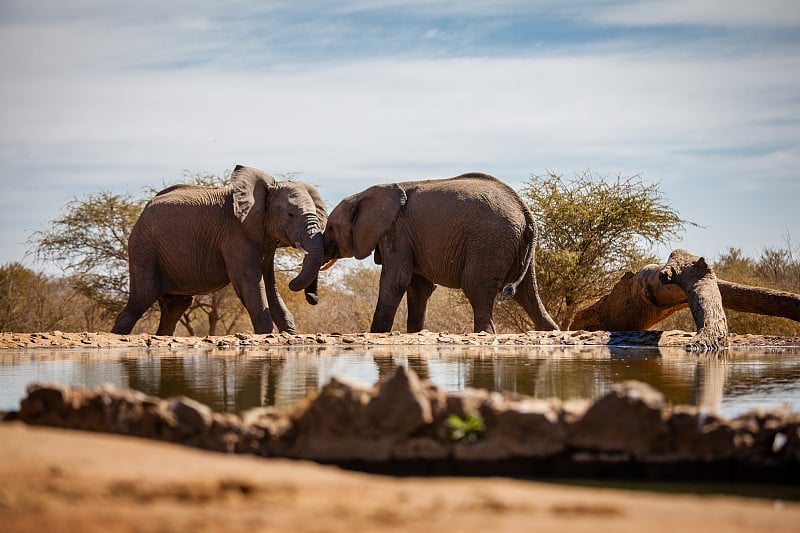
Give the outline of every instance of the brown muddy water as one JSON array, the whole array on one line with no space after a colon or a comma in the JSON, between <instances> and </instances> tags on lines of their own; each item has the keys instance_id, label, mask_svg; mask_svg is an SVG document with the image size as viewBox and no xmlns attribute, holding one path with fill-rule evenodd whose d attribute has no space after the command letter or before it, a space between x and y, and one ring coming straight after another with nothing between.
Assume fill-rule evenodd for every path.
<instances>
[{"instance_id":1,"label":"brown muddy water","mask_svg":"<svg viewBox=\"0 0 800 533\"><path fill-rule=\"evenodd\" d=\"M445 391L457 391L469 387L512 392L540 398L596 398L607 392L613 383L634 379L645 382L662 392L669 404L693 405L730 419L754 408L787 405L794 411L800 411L800 348L732 348L718 354L694 354L679 348L626 348L602 346L513 346L396 346L314 347L156 349L140 348L129 349L3 350L0 354L0 411L16 411L29 383L46 382L94 388L107 383L164 398L183 394L208 405L216 411L235 412L266 404L286 410L336 376L370 386L397 365L407 366Z\"/></svg>"}]
</instances>

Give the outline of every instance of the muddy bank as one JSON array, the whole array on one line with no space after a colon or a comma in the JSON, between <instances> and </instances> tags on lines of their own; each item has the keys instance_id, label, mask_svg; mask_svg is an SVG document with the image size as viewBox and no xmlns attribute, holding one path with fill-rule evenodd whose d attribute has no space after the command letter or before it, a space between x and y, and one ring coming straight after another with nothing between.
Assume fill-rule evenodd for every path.
<instances>
[{"instance_id":1,"label":"muddy bank","mask_svg":"<svg viewBox=\"0 0 800 533\"><path fill-rule=\"evenodd\" d=\"M0 333L0 348L89 348L158 347L186 348L208 346L228 347L310 345L446 345L487 346L508 345L512 346L579 345L648 346L686 346L694 336L694 332L675 331L643 331L621 332L593 331L568 331L546 332L532 331L522 334L492 334L480 333L458 334L424 331L413 334L390 333L312 334L270 334L260 335L241 333L223 336L191 337L161 336L148 334L130 335L120 335L93 332L67 333L58 331L35 333L20 333L6 332ZM800 346L800 338L772 336L730 334L728 338L729 346Z\"/></svg>"}]
</instances>

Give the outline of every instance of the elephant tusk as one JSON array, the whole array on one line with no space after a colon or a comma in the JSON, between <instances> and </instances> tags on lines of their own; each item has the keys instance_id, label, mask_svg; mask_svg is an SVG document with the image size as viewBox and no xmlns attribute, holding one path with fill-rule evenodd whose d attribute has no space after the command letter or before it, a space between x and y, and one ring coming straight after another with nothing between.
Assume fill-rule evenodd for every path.
<instances>
[{"instance_id":1,"label":"elephant tusk","mask_svg":"<svg viewBox=\"0 0 800 533\"><path fill-rule=\"evenodd\" d=\"M296 249L298 249L302 254L307 255L309 252L303 248L303 247L300 242L296 242L295 245Z\"/></svg>"},{"instance_id":2,"label":"elephant tusk","mask_svg":"<svg viewBox=\"0 0 800 533\"><path fill-rule=\"evenodd\" d=\"M320 268L320 271L324 271L330 269L337 261L337 259L330 259L325 265Z\"/></svg>"}]
</instances>

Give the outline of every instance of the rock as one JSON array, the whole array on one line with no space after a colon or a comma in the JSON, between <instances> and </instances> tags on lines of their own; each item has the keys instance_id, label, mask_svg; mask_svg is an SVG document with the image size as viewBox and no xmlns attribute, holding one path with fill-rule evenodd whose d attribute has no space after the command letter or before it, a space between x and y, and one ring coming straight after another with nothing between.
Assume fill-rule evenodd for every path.
<instances>
[{"instance_id":1,"label":"rock","mask_svg":"<svg viewBox=\"0 0 800 533\"><path fill-rule=\"evenodd\" d=\"M486 390L467 387L460 391L448 393L446 397L446 408L447 414L454 414L462 418L469 414L475 414L479 413L482 407L490 401L490 393Z\"/></svg>"},{"instance_id":2,"label":"rock","mask_svg":"<svg viewBox=\"0 0 800 533\"><path fill-rule=\"evenodd\" d=\"M287 451L290 456L323 460L342 460L355 459L373 461L390 459L397 442L408 440L413 433L433 421L432 408L424 387L414 372L399 366L395 371L387 376L373 389L334 378L320 392L296 420L287 439L294 439ZM407 444L406 449L421 446L414 442ZM403 454L402 447L398 453Z\"/></svg>"},{"instance_id":3,"label":"rock","mask_svg":"<svg viewBox=\"0 0 800 533\"><path fill-rule=\"evenodd\" d=\"M688 406L677 406L673 410L667 421L669 437L668 446L664 453L665 457L671 460L684 461L704 460L711 455L711 451L707 446L701 447L703 443L703 421L706 417L700 413L696 407Z\"/></svg>"},{"instance_id":4,"label":"rock","mask_svg":"<svg viewBox=\"0 0 800 533\"><path fill-rule=\"evenodd\" d=\"M140 436L151 438L172 440L171 426L175 425L171 414L163 410L163 401L132 390L122 389L107 385L98 389L67 388L56 385L37 384L28 388L28 396L21 403L20 419L28 423Z\"/></svg>"},{"instance_id":5,"label":"rock","mask_svg":"<svg viewBox=\"0 0 800 533\"><path fill-rule=\"evenodd\" d=\"M27 396L21 401L19 417L25 423L62 427L65 413L68 409L70 389L56 384L35 384L27 387Z\"/></svg>"},{"instance_id":6,"label":"rock","mask_svg":"<svg viewBox=\"0 0 800 533\"><path fill-rule=\"evenodd\" d=\"M668 435L668 444L658 456L663 460L698 462L706 462L732 459L737 453L737 448L744 444L743 424L732 424L713 415L706 414L691 406L677 406L672 411L667 419Z\"/></svg>"},{"instance_id":7,"label":"rock","mask_svg":"<svg viewBox=\"0 0 800 533\"><path fill-rule=\"evenodd\" d=\"M242 424L250 433L254 440L252 452L267 457L280 456L284 455L282 441L284 436L291 427L291 421L288 415L272 407L259 407L244 411L241 415Z\"/></svg>"},{"instance_id":8,"label":"rock","mask_svg":"<svg viewBox=\"0 0 800 533\"><path fill-rule=\"evenodd\" d=\"M228 453L255 453L258 449L258 440L252 430L243 424L239 416L232 414L213 413L212 421L207 431L196 445L205 449Z\"/></svg>"},{"instance_id":9,"label":"rock","mask_svg":"<svg viewBox=\"0 0 800 533\"><path fill-rule=\"evenodd\" d=\"M758 460L778 453L773 450L776 436L779 432L786 431L791 419L791 412L787 405L767 409L761 408L750 411L734 419L731 423L736 430L736 457L744 459L753 459Z\"/></svg>"},{"instance_id":10,"label":"rock","mask_svg":"<svg viewBox=\"0 0 800 533\"><path fill-rule=\"evenodd\" d=\"M447 458L450 454L450 449L447 442L431 437L423 436L402 440L395 444L392 450L392 458L400 460L442 460Z\"/></svg>"},{"instance_id":11,"label":"rock","mask_svg":"<svg viewBox=\"0 0 800 533\"><path fill-rule=\"evenodd\" d=\"M786 441L779 453L788 461L796 464L800 464L800 413L793 413L793 414L786 427L782 432L786 437Z\"/></svg>"},{"instance_id":12,"label":"rock","mask_svg":"<svg viewBox=\"0 0 800 533\"><path fill-rule=\"evenodd\" d=\"M492 394L489 401L481 407L480 413L485 423L486 430L473 442L460 442L454 445L453 454L456 459L488 461L515 458L547 457L559 453L565 449L567 438L566 425L561 417L560 402L527 398L516 400L506 400L501 394Z\"/></svg>"},{"instance_id":13,"label":"rock","mask_svg":"<svg viewBox=\"0 0 800 533\"><path fill-rule=\"evenodd\" d=\"M109 385L105 385L98 390L92 391L86 391L82 394L81 403L77 415L86 424L85 428L90 430L125 434L137 434L144 412L144 405L148 400L147 396L134 390L122 389Z\"/></svg>"},{"instance_id":14,"label":"rock","mask_svg":"<svg viewBox=\"0 0 800 533\"><path fill-rule=\"evenodd\" d=\"M657 450L664 445L663 441L668 434L668 429L662 414L664 398L661 393L644 383L633 381L627 381L613 386L610 392L596 401L570 428L569 444L574 447L593 450L627 452L636 455L641 455Z\"/></svg>"},{"instance_id":15,"label":"rock","mask_svg":"<svg viewBox=\"0 0 800 533\"><path fill-rule=\"evenodd\" d=\"M395 371L379 382L377 386L377 393L371 399L366 408L367 414L374 426L384 435L397 436L407 436L426 424L430 424L433 420L430 402L424 392L423 387L415 372L403 366L398 366Z\"/></svg>"},{"instance_id":16,"label":"rock","mask_svg":"<svg viewBox=\"0 0 800 533\"><path fill-rule=\"evenodd\" d=\"M210 428L213 421L213 412L208 406L184 396L181 396L170 400L166 410L174 415L181 438L186 438L205 433Z\"/></svg>"},{"instance_id":17,"label":"rock","mask_svg":"<svg viewBox=\"0 0 800 533\"><path fill-rule=\"evenodd\" d=\"M380 433L367 414L367 406L373 394L372 390L355 383L350 383L334 377L305 408L294 421L292 430L285 435L289 442L286 452L289 457L323 460L387 460L390 456L393 443L381 438Z\"/></svg>"}]
</instances>

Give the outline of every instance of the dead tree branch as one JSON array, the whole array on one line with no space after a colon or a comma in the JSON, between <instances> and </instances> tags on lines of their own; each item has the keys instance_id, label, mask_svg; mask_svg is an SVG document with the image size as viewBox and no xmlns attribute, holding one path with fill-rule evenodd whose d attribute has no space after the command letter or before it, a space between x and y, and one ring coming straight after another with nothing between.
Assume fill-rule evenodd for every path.
<instances>
[{"instance_id":1,"label":"dead tree branch","mask_svg":"<svg viewBox=\"0 0 800 533\"><path fill-rule=\"evenodd\" d=\"M725 345L727 341L727 321L723 308L740 311L788 318L800 322L800 295L781 291L738 284L718 279L703 257L695 256L684 250L674 250L665 265L647 265L637 273L627 272L613 288L611 292L587 308L578 313L572 325L573 329L620 331L633 331L646 330L680 309L690 307L698 332L690 345L694 348L712 348Z\"/></svg>"}]
</instances>

